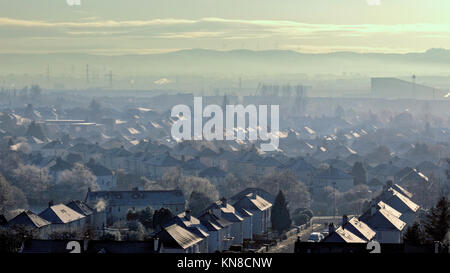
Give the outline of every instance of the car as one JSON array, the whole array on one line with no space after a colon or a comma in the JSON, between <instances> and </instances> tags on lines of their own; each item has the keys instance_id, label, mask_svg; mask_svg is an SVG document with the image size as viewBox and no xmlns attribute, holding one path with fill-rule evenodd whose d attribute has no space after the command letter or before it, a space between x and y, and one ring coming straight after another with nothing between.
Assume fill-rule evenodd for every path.
<instances>
[{"instance_id":1,"label":"car","mask_svg":"<svg viewBox=\"0 0 450 273\"><path fill-rule=\"evenodd\" d=\"M309 237L308 240L308 242L318 242L324 238L324 237L321 233L317 232L312 232Z\"/></svg>"}]
</instances>

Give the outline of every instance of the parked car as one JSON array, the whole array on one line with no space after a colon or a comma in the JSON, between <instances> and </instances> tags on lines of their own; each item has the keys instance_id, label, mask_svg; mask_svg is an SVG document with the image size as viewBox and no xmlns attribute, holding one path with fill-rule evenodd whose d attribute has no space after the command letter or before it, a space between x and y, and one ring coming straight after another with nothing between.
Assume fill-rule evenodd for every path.
<instances>
[{"instance_id":1,"label":"parked car","mask_svg":"<svg viewBox=\"0 0 450 273\"><path fill-rule=\"evenodd\" d=\"M324 238L324 237L321 233L317 232L312 232L309 237L308 240L308 242L318 242Z\"/></svg>"}]
</instances>

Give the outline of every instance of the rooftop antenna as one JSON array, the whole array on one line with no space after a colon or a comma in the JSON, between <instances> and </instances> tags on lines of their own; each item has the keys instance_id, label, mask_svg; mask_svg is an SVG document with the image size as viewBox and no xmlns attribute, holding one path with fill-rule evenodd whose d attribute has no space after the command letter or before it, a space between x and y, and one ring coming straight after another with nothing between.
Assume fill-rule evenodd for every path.
<instances>
[{"instance_id":1,"label":"rooftop antenna","mask_svg":"<svg viewBox=\"0 0 450 273\"><path fill-rule=\"evenodd\" d=\"M46 77L48 82L50 81L50 67L51 66L47 65L46 73Z\"/></svg>"},{"instance_id":2,"label":"rooftop antenna","mask_svg":"<svg viewBox=\"0 0 450 273\"><path fill-rule=\"evenodd\" d=\"M89 84L89 66L90 65L86 64L86 83Z\"/></svg>"},{"instance_id":3,"label":"rooftop antenna","mask_svg":"<svg viewBox=\"0 0 450 273\"><path fill-rule=\"evenodd\" d=\"M109 83L109 86L112 87L113 83L113 74L111 69L109 73L105 75L108 79Z\"/></svg>"}]
</instances>

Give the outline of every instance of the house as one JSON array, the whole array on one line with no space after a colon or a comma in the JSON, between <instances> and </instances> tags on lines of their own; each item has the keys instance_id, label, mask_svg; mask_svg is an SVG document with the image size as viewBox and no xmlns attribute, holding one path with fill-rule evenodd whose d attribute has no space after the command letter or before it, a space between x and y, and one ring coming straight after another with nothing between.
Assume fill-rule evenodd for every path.
<instances>
[{"instance_id":1,"label":"house","mask_svg":"<svg viewBox=\"0 0 450 273\"><path fill-rule=\"evenodd\" d=\"M106 226L106 213L103 209L103 211L97 211L97 209L92 208L85 203L79 200L73 200L66 203L66 206L86 217L86 222L89 227L90 228L99 231L103 231Z\"/></svg>"},{"instance_id":2,"label":"house","mask_svg":"<svg viewBox=\"0 0 450 273\"><path fill-rule=\"evenodd\" d=\"M272 204L274 204L275 200L276 197L270 193L260 188L247 188L229 198L231 203L232 203L236 202L245 196L251 193L253 193L261 197L267 201Z\"/></svg>"},{"instance_id":3,"label":"house","mask_svg":"<svg viewBox=\"0 0 450 273\"><path fill-rule=\"evenodd\" d=\"M413 183L426 184L428 184L429 180L427 176L426 176L422 173L416 169L412 169L404 175L398 177L398 184L403 185L409 185Z\"/></svg>"},{"instance_id":4,"label":"house","mask_svg":"<svg viewBox=\"0 0 450 273\"><path fill-rule=\"evenodd\" d=\"M31 211L29 210L25 210L7 222L7 225L10 227L18 226L22 226L30 228L36 230L38 230L39 235L42 237L46 237L48 233L49 229L49 227L51 224L50 222L42 218Z\"/></svg>"},{"instance_id":5,"label":"house","mask_svg":"<svg viewBox=\"0 0 450 273\"><path fill-rule=\"evenodd\" d=\"M232 223L231 228L231 235L233 238L232 244L243 244L243 239L244 219L228 201L226 198L223 198L218 201L212 204L204 210L209 210L215 215L220 218L223 218Z\"/></svg>"},{"instance_id":6,"label":"house","mask_svg":"<svg viewBox=\"0 0 450 273\"><path fill-rule=\"evenodd\" d=\"M55 178L56 183L58 183L58 177L60 173L66 170L71 170L73 166L73 165L68 162L64 160L60 157L57 157L56 160L52 160L47 166L51 166L49 168L49 174Z\"/></svg>"},{"instance_id":7,"label":"house","mask_svg":"<svg viewBox=\"0 0 450 273\"><path fill-rule=\"evenodd\" d=\"M207 168L207 166L202 163L198 157L194 158L182 163L184 164L182 166L183 173L187 175L198 176L201 171Z\"/></svg>"},{"instance_id":8,"label":"house","mask_svg":"<svg viewBox=\"0 0 450 273\"><path fill-rule=\"evenodd\" d=\"M380 199L388 205L396 210L402 214L400 218L403 221L408 225L413 224L416 219L416 213L420 207L408 198L393 188L389 188L380 195Z\"/></svg>"},{"instance_id":9,"label":"house","mask_svg":"<svg viewBox=\"0 0 450 273\"><path fill-rule=\"evenodd\" d=\"M128 210L142 210L149 207L153 210L157 210L164 207L170 210L174 215L184 211L186 202L183 193L179 190L167 190L141 191L135 189L131 191L88 191L85 202L91 207L98 207L99 205L103 206L106 212L107 226L111 225L117 221L125 220Z\"/></svg>"},{"instance_id":10,"label":"house","mask_svg":"<svg viewBox=\"0 0 450 273\"><path fill-rule=\"evenodd\" d=\"M352 217L349 221L347 216L345 215L344 214L343 219L342 228L346 230L347 230L353 234L366 241L370 241L375 238L376 234L376 232L370 228L367 224L359 220L355 217Z\"/></svg>"},{"instance_id":11,"label":"house","mask_svg":"<svg viewBox=\"0 0 450 273\"><path fill-rule=\"evenodd\" d=\"M40 217L51 223L50 228L52 232L57 231L61 229L80 230L84 230L87 226L86 227L87 221L86 223L87 218L83 215L77 212L63 204L59 204L55 205L51 202L49 202L49 207L40 213L39 212L39 217Z\"/></svg>"},{"instance_id":12,"label":"house","mask_svg":"<svg viewBox=\"0 0 450 273\"><path fill-rule=\"evenodd\" d=\"M100 164L97 164L92 158L86 165L89 170L95 175L97 179L96 181L100 188L100 190L110 190L116 187L117 185L117 175L112 171L104 166Z\"/></svg>"},{"instance_id":13,"label":"house","mask_svg":"<svg viewBox=\"0 0 450 273\"><path fill-rule=\"evenodd\" d=\"M171 222L177 224L203 239L201 243L199 243L199 251L202 253L208 253L208 243L210 235L209 234L207 228L202 225L201 224L199 219L191 215L191 210L186 210L186 211L179 214L174 217Z\"/></svg>"},{"instance_id":14,"label":"house","mask_svg":"<svg viewBox=\"0 0 450 273\"><path fill-rule=\"evenodd\" d=\"M50 157L48 156L62 157L67 154L67 151L71 146L62 142L58 140L54 140L44 145L41 149L43 156Z\"/></svg>"},{"instance_id":15,"label":"house","mask_svg":"<svg viewBox=\"0 0 450 273\"><path fill-rule=\"evenodd\" d=\"M162 154L146 159L144 163L146 167L145 171L149 176L154 177L162 177L164 174L173 172L177 170L178 168L182 166L182 162L169 155L168 151L167 153Z\"/></svg>"},{"instance_id":16,"label":"house","mask_svg":"<svg viewBox=\"0 0 450 273\"><path fill-rule=\"evenodd\" d=\"M177 224L172 224L165 227L162 230L155 234L155 237L159 239L161 246L159 252L162 253L200 253L200 249L199 245L204 239L182 227Z\"/></svg>"},{"instance_id":17,"label":"house","mask_svg":"<svg viewBox=\"0 0 450 273\"><path fill-rule=\"evenodd\" d=\"M239 211L244 210L248 211L253 214L252 221L252 231L253 235L259 235L266 234L270 226L271 210L272 204L258 195L254 193L250 193L243 196L232 205Z\"/></svg>"},{"instance_id":18,"label":"house","mask_svg":"<svg viewBox=\"0 0 450 273\"><path fill-rule=\"evenodd\" d=\"M325 238L321 240L321 242L330 243L366 243L367 241L359 237L354 234L349 230L344 228L342 226L329 233Z\"/></svg>"},{"instance_id":19,"label":"house","mask_svg":"<svg viewBox=\"0 0 450 273\"><path fill-rule=\"evenodd\" d=\"M401 193L405 196L409 198L412 198L413 196L414 195L399 185L397 184L393 184L391 187Z\"/></svg>"},{"instance_id":20,"label":"house","mask_svg":"<svg viewBox=\"0 0 450 273\"><path fill-rule=\"evenodd\" d=\"M210 253L220 252L226 250L228 250L230 246L232 241L231 232L231 227L232 223L227 220L223 218L218 217L209 210L201 214L198 218L203 226L207 229L210 236L208 242L208 249Z\"/></svg>"},{"instance_id":21,"label":"house","mask_svg":"<svg viewBox=\"0 0 450 273\"><path fill-rule=\"evenodd\" d=\"M280 168L283 169L288 169L294 173L296 177L305 182L306 183L311 183L312 178L313 174L316 170L314 166L306 161L303 157L301 157L294 159L290 159L286 164Z\"/></svg>"},{"instance_id":22,"label":"house","mask_svg":"<svg viewBox=\"0 0 450 273\"><path fill-rule=\"evenodd\" d=\"M359 217L359 220L367 224L370 228L376 232L376 240L381 243L402 243L402 233L405 229L406 223L400 220L401 213L397 211L382 201L380 201L375 205L372 204L368 211Z\"/></svg>"},{"instance_id":23,"label":"house","mask_svg":"<svg viewBox=\"0 0 450 273\"><path fill-rule=\"evenodd\" d=\"M226 172L222 170L217 167L210 167L203 170L199 173L199 177L207 178L211 180L219 182L224 180L226 178L227 174Z\"/></svg>"},{"instance_id":24,"label":"house","mask_svg":"<svg viewBox=\"0 0 450 273\"><path fill-rule=\"evenodd\" d=\"M328 168L323 170L316 174L314 178L313 187L319 189L323 188L327 186L333 186L337 189L342 192L348 191L349 189L353 187L353 175L348 174L343 171L332 166Z\"/></svg>"}]
</instances>

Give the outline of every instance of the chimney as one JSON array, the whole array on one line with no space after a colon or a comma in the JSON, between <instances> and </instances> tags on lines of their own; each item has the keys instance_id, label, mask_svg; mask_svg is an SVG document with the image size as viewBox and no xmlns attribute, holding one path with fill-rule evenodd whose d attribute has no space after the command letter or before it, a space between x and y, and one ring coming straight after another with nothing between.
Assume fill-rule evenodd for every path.
<instances>
[{"instance_id":1,"label":"chimney","mask_svg":"<svg viewBox=\"0 0 450 273\"><path fill-rule=\"evenodd\" d=\"M224 207L227 207L227 200L224 196L221 200L222 203Z\"/></svg>"},{"instance_id":2,"label":"chimney","mask_svg":"<svg viewBox=\"0 0 450 273\"><path fill-rule=\"evenodd\" d=\"M189 222L191 219L191 210L189 209L188 208L185 212L185 217Z\"/></svg>"},{"instance_id":3,"label":"chimney","mask_svg":"<svg viewBox=\"0 0 450 273\"><path fill-rule=\"evenodd\" d=\"M370 209L370 213L372 217L376 212L377 211L376 206L371 206Z\"/></svg>"},{"instance_id":4,"label":"chimney","mask_svg":"<svg viewBox=\"0 0 450 273\"><path fill-rule=\"evenodd\" d=\"M50 207L54 205L53 200L50 200L48 203L48 207Z\"/></svg>"},{"instance_id":5,"label":"chimney","mask_svg":"<svg viewBox=\"0 0 450 273\"><path fill-rule=\"evenodd\" d=\"M348 221L348 217L345 213L342 218L342 227L344 227L344 226Z\"/></svg>"},{"instance_id":6,"label":"chimney","mask_svg":"<svg viewBox=\"0 0 450 273\"><path fill-rule=\"evenodd\" d=\"M154 251L157 252L158 252L159 243L159 239L160 238L156 237L154 239Z\"/></svg>"},{"instance_id":7,"label":"chimney","mask_svg":"<svg viewBox=\"0 0 450 273\"><path fill-rule=\"evenodd\" d=\"M333 234L331 233L335 232L335 227L333 222L331 222L328 227L329 233L329 234Z\"/></svg>"}]
</instances>

